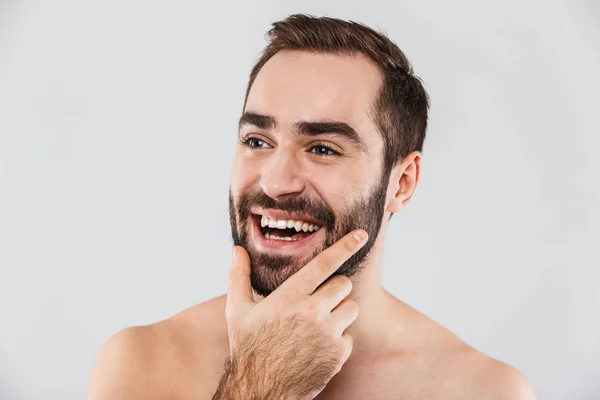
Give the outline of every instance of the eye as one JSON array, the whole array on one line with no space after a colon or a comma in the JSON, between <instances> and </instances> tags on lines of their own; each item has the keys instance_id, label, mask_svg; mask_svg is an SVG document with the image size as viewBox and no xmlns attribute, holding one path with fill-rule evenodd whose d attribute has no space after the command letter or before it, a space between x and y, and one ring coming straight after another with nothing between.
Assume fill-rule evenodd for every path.
<instances>
[{"instance_id":1,"label":"eye","mask_svg":"<svg viewBox=\"0 0 600 400\"><path fill-rule=\"evenodd\" d=\"M332 156L339 155L339 153L334 150L330 147L326 145L322 144L317 144L319 145L316 145L311 148L311 152L317 155L326 157L328 156Z\"/></svg>"},{"instance_id":2,"label":"eye","mask_svg":"<svg viewBox=\"0 0 600 400\"><path fill-rule=\"evenodd\" d=\"M264 140L254 137L248 137L246 138L240 138L240 142L244 145L252 149L268 148L270 147Z\"/></svg>"},{"instance_id":3,"label":"eye","mask_svg":"<svg viewBox=\"0 0 600 400\"><path fill-rule=\"evenodd\" d=\"M264 141L260 139L255 138L251 138L249 139L248 140L248 144L250 147L257 148L264 148L268 147L267 143Z\"/></svg>"}]
</instances>

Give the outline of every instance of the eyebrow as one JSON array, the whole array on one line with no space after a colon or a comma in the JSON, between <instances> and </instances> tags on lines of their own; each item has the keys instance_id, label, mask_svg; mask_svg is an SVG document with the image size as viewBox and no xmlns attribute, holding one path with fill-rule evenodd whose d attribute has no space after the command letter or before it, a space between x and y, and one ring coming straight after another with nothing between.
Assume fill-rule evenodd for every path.
<instances>
[{"instance_id":1,"label":"eyebrow","mask_svg":"<svg viewBox=\"0 0 600 400\"><path fill-rule=\"evenodd\" d=\"M265 115L249 112L244 112L239 120L238 127L240 131L245 125L253 125L261 129L268 130L275 130L277 127L277 122L275 118L269 115Z\"/></svg>"},{"instance_id":2,"label":"eyebrow","mask_svg":"<svg viewBox=\"0 0 600 400\"><path fill-rule=\"evenodd\" d=\"M345 122L324 119L317 121L300 121L295 124L294 131L296 135L312 136L325 135L334 135L342 137L350 141L363 152L366 152L367 146L355 129ZM276 130L278 125L276 119L272 116L249 112L244 112L239 120L238 127L240 131L245 125L252 125L265 130Z\"/></svg>"}]
</instances>

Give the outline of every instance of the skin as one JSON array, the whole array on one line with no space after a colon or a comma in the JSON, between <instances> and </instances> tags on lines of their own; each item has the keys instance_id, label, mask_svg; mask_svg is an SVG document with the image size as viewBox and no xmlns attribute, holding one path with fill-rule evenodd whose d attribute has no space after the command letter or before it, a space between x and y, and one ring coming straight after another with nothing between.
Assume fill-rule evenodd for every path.
<instances>
[{"instance_id":1,"label":"skin","mask_svg":"<svg viewBox=\"0 0 600 400\"><path fill-rule=\"evenodd\" d=\"M327 280L322 288L331 289L327 296L318 297L309 293L275 312L277 302L269 300L276 297L284 298L300 289L305 280L296 278L311 268L312 249L307 249L306 258L287 269L280 286L266 298L249 290L250 259L243 248L234 260L228 293L192 307L156 324L129 328L116 334L104 345L94 367L87 394L87 400L125 399L211 399L219 389L221 398L241 398L228 388L226 363L236 351L252 341L246 339L258 323L251 318L254 307L266 307L269 322L282 318L286 312L301 316L311 304L330 304L319 321L330 321L327 329L342 328L347 341L342 341L342 331L337 331L332 347L337 349L331 357L340 368L336 373L322 377L326 382L324 388L313 390L308 397L294 396L293 388L286 388L285 398L352 399L535 399L532 387L525 377L511 366L491 358L472 348L446 329L390 294L381 284L381 266L389 215L402 211L410 201L419 182L421 155L415 151L394 165L387 183L382 222L361 270L349 278L342 276ZM252 132L261 136L273 146L259 155L238 144L230 189L234 199L246 192L258 188L274 200L281 201L298 195L314 198L336 212L346 210L349 203L375 186L381 177L383 142L367 112L383 80L375 65L363 56L347 57L284 50L274 56L259 74L250 92L245 110L274 116L279 124L277 130L262 130L249 126L241 134ZM346 122L358 132L365 146L362 151L345 139L328 135L309 138L292 134L294 124L301 120L318 120L323 118ZM325 259L315 263L328 266L312 277L325 281L349 255L322 256L336 246L344 246L343 239L319 255ZM311 151L315 142L327 144L342 155L334 158L322 158ZM332 308L341 304L355 305L359 313L353 317L335 319ZM310 373L296 368L295 373L304 387L310 380ZM288 357L289 363L280 371L293 370L299 364L296 358ZM292 378L273 374L272 378L288 383ZM269 363L262 373L271 374L275 368ZM345 279L345 285L331 286ZM275 336L270 334L263 339L274 340ZM341 342L350 353L344 353Z\"/></svg>"},{"instance_id":2,"label":"skin","mask_svg":"<svg viewBox=\"0 0 600 400\"><path fill-rule=\"evenodd\" d=\"M359 310L356 302L346 297L352 289L351 279L340 275L323 284L338 267L366 243L368 236L364 230L355 230L320 254L281 285L265 299L255 301L250 278L250 259L242 247L235 247L234 265L230 276L226 312L230 349L230 355L225 372L213 400L254 398L261 399L314 399L340 370L352 352L353 338L344 330L356 319Z\"/></svg>"}]
</instances>

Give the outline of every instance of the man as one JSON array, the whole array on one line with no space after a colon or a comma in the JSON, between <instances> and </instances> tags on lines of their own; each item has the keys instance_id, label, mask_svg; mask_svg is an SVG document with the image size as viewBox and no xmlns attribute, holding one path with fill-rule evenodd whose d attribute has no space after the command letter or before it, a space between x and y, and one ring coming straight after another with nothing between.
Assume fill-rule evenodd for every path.
<instances>
[{"instance_id":1,"label":"man","mask_svg":"<svg viewBox=\"0 0 600 400\"><path fill-rule=\"evenodd\" d=\"M421 155L427 124L429 97L402 52L387 37L361 24L336 19L294 15L273 24L265 52L252 71L239 124L239 138L230 190L230 218L235 249L227 294L195 306L157 324L126 329L109 340L100 353L88 389L88 400L149 399L535 399L531 385L518 371L471 348L453 334L387 292L381 285L380 276L385 235L391 215L402 210L412 198L419 180Z\"/></svg>"}]
</instances>

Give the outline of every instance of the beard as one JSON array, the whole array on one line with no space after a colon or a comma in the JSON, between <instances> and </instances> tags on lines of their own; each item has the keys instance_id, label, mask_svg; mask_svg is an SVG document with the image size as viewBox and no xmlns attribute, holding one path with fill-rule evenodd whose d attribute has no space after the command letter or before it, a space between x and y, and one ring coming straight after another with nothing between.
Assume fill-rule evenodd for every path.
<instances>
[{"instance_id":1,"label":"beard","mask_svg":"<svg viewBox=\"0 0 600 400\"><path fill-rule=\"evenodd\" d=\"M366 196L358 198L337 215L325 204L305 196L292 197L278 202L259 189L254 189L240 195L236 203L230 191L229 196L230 221L234 245L245 247L251 262L250 280L253 289L258 295L266 297L291 276L308 263L321 252L335 243L352 230L360 228L365 230L369 236L367 243L342 264L331 276L338 275L352 276L363 269L368 255L375 242L382 222L387 186L385 176L390 174L383 174L384 176ZM320 221L321 227L325 232L325 241L310 254L295 256L259 252L253 244L249 243L251 207L260 207L291 212L300 212L310 215Z\"/></svg>"}]
</instances>

